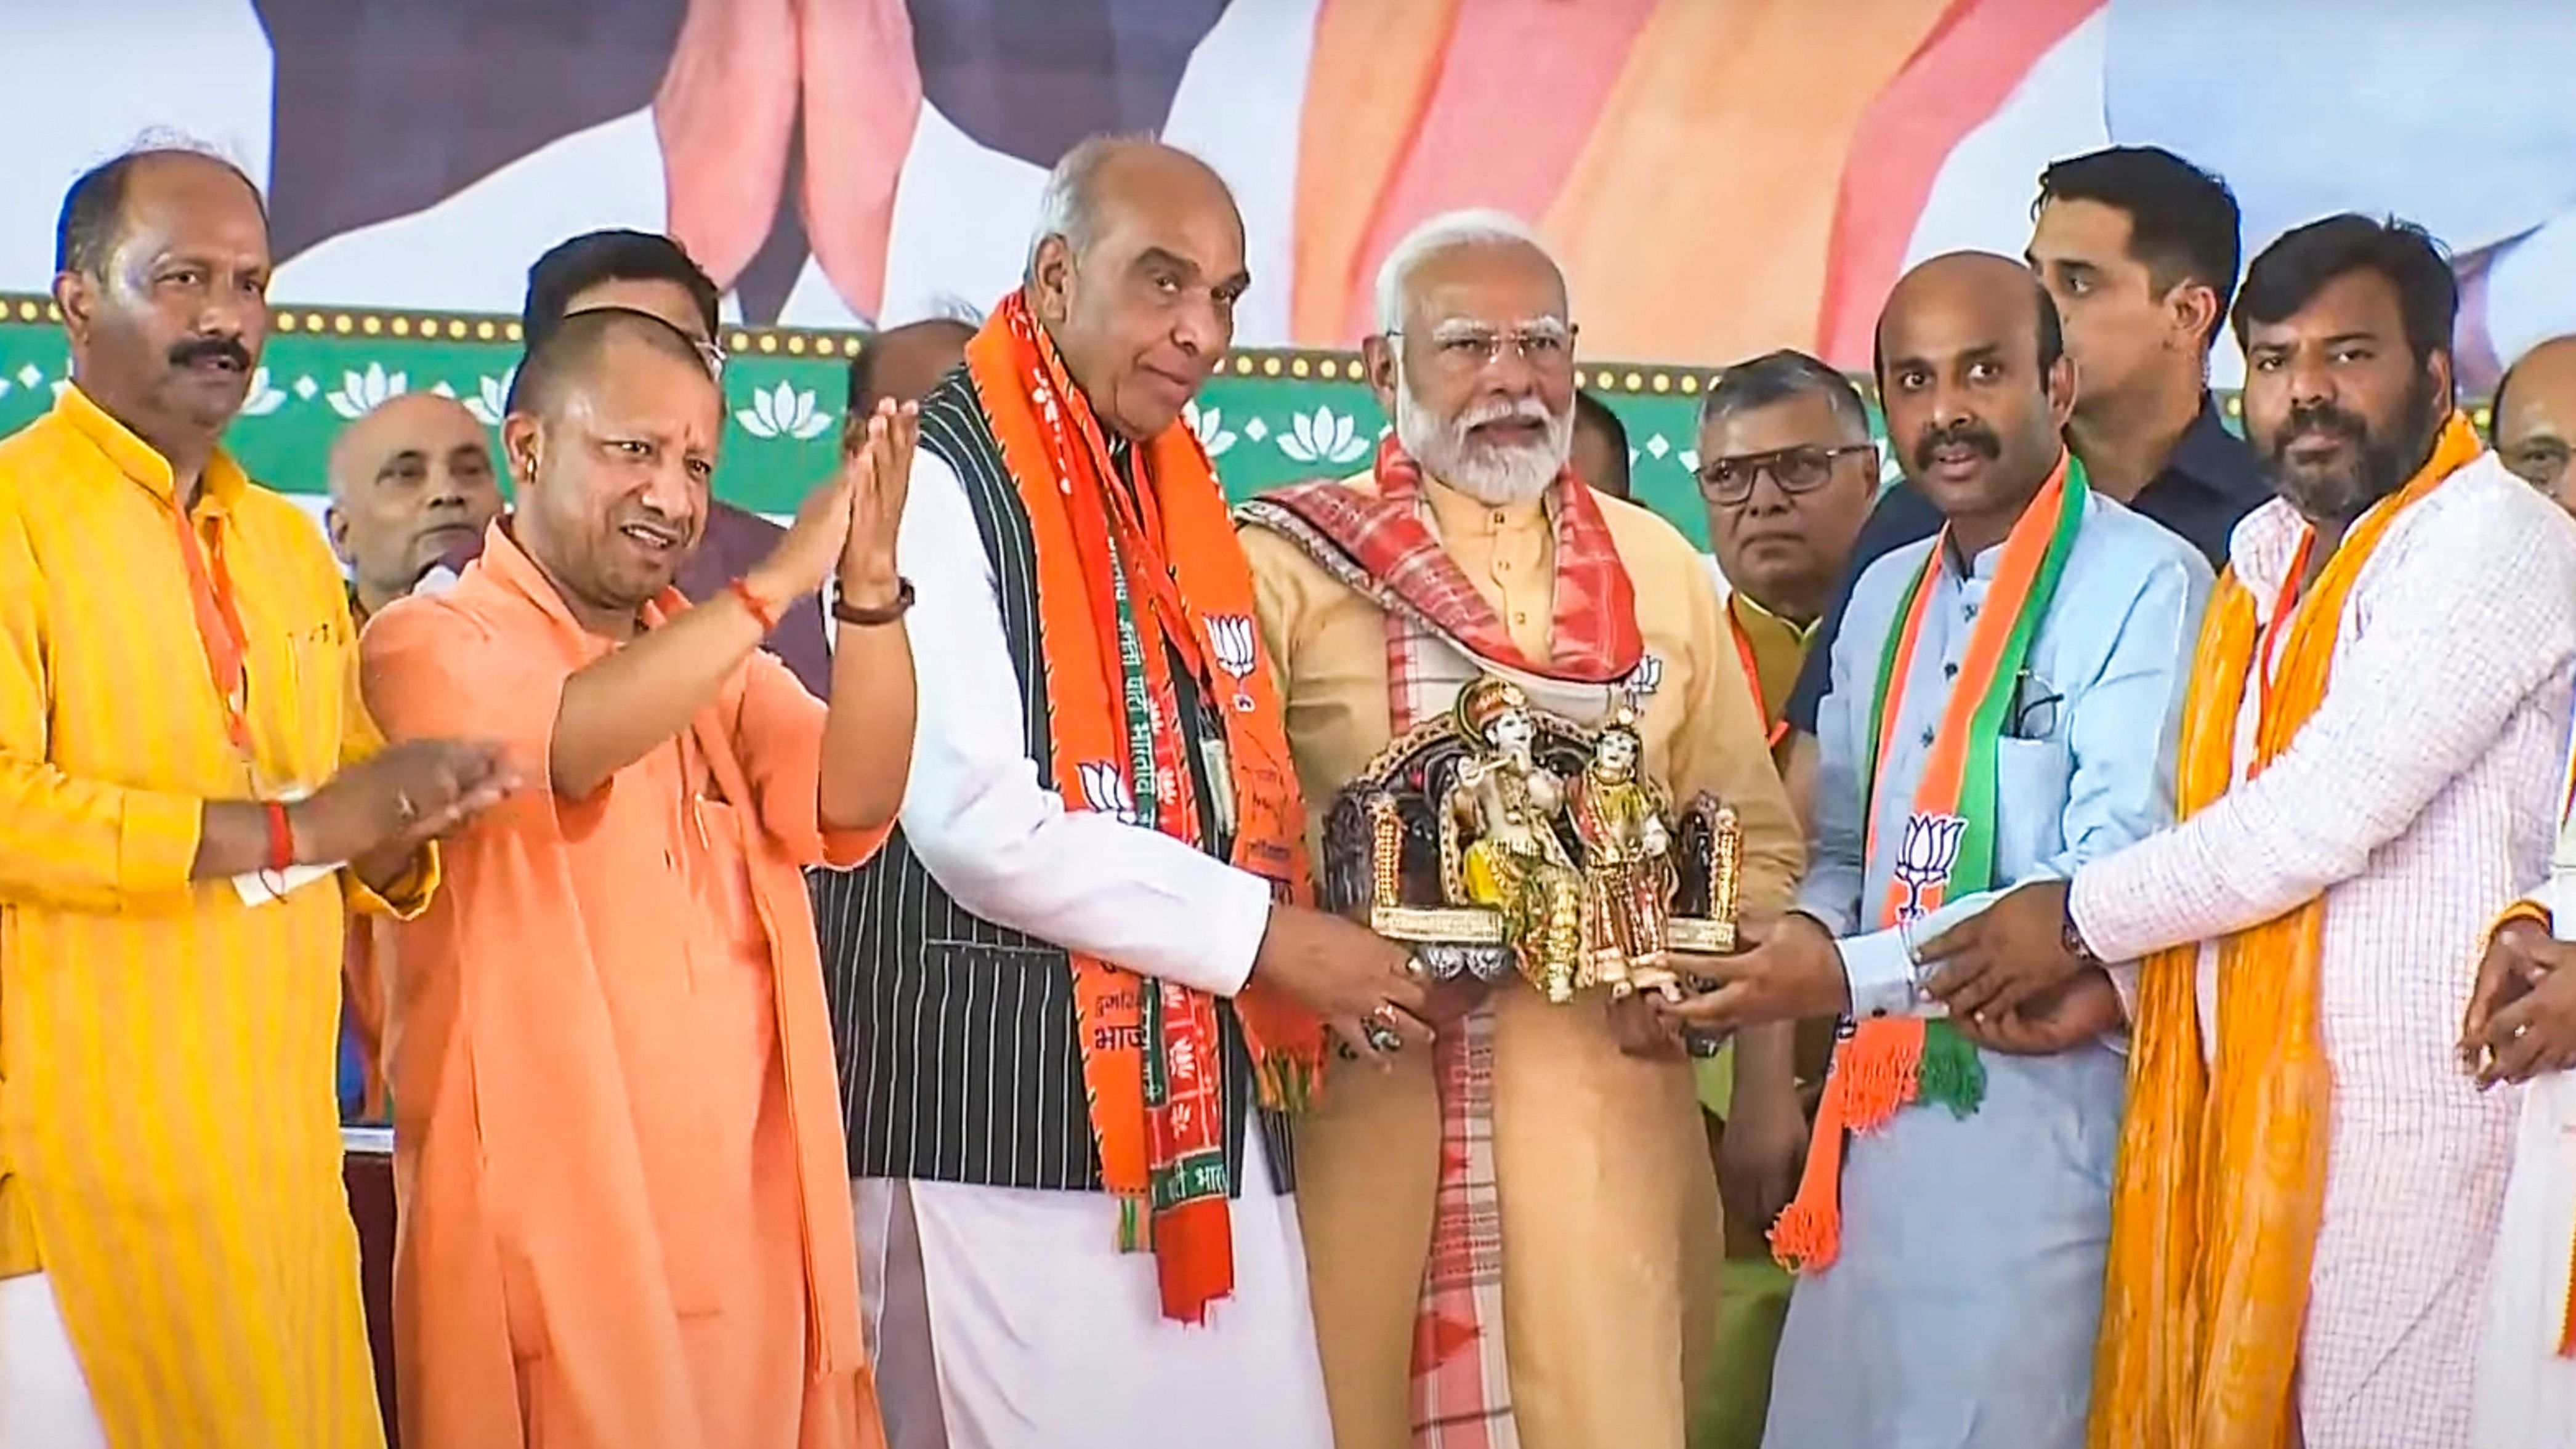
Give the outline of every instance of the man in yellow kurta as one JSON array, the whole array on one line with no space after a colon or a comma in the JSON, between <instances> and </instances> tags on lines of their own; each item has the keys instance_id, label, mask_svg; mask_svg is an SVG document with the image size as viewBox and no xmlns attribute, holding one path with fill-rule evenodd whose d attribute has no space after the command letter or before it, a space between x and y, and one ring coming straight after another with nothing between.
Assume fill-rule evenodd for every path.
<instances>
[{"instance_id":1,"label":"man in yellow kurta","mask_svg":"<svg viewBox=\"0 0 2576 1449\"><path fill-rule=\"evenodd\" d=\"M1749 911L1781 907L1803 861L1797 827L1765 751L1763 727L1699 557L1674 529L1643 509L1597 497L1567 470L1574 386L1567 294L1558 267L1511 217L1474 212L1432 220L1393 251L1380 281L1380 334L1366 343L1372 383L1396 424L1371 475L1291 489L1246 506L1246 542L1302 784L1313 801L1329 802L1404 725L1430 719L1479 673L1519 683L1536 707L1592 723L1637 694L1646 771L1685 801L1706 790L1738 810L1745 834L1742 901ZM1513 979L1479 1002L1450 1001L1433 1051L1401 1053L1390 1071L1338 1066L1299 1134L1300 1206L1335 1438L1346 1449L1518 1442L1530 1449L1681 1444L1689 1371L1708 1339L1721 1232L1689 1062L1637 1006L1589 991L1560 1006Z\"/></svg>"},{"instance_id":2,"label":"man in yellow kurta","mask_svg":"<svg viewBox=\"0 0 2576 1449\"><path fill-rule=\"evenodd\" d=\"M65 202L55 291L71 346L74 381L47 415L0 444L0 1237L0 1444L216 1449L363 1449L383 1442L362 1320L358 1252L341 1185L333 1073L344 908L418 910L436 879L422 842L495 798L507 782L491 749L434 742L384 752L357 698L354 642L341 580L320 534L295 505L252 483L216 441L242 403L265 334L268 251L259 197L232 166L191 152L123 156L81 177Z\"/></svg>"}]
</instances>

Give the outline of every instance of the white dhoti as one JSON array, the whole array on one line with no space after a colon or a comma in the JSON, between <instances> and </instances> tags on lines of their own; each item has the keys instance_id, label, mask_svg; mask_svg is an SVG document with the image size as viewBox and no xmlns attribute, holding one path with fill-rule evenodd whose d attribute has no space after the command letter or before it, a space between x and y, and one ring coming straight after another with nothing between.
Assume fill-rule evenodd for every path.
<instances>
[{"instance_id":1,"label":"white dhoti","mask_svg":"<svg viewBox=\"0 0 2576 1449\"><path fill-rule=\"evenodd\" d=\"M2479 1449L2576 1449L2576 1359L2557 1354L2569 1304L2572 1255L2576 1255L2576 1074L2560 1074L2533 1081L2525 1090L2489 1288L2486 1318L2479 1345L2472 1438Z\"/></svg>"},{"instance_id":2,"label":"white dhoti","mask_svg":"<svg viewBox=\"0 0 2576 1449\"><path fill-rule=\"evenodd\" d=\"M47 1277L40 1273L0 1279L0 1449L106 1449L106 1437Z\"/></svg>"},{"instance_id":3,"label":"white dhoti","mask_svg":"<svg viewBox=\"0 0 2576 1449\"><path fill-rule=\"evenodd\" d=\"M1331 1449L1332 1438L1308 1297L1307 1273L1293 1199L1279 1195L1258 1146L1246 1151L1244 1192L1231 1203L1235 1286L1196 1327L1162 1318L1153 1257L1116 1251L1119 1206L1111 1196L869 1178L854 1182L866 1319L890 1449Z\"/></svg>"}]
</instances>

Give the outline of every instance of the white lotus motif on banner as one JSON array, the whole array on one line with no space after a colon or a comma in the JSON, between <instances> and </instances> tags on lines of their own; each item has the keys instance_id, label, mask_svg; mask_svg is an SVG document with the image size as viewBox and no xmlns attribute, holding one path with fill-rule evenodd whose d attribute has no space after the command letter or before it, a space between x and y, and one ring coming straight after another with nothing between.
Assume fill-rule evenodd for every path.
<instances>
[{"instance_id":1,"label":"white lotus motif on banner","mask_svg":"<svg viewBox=\"0 0 2576 1449\"><path fill-rule=\"evenodd\" d=\"M1906 889L1907 897L1898 912L1901 919L1912 919L1922 913L1922 898L1928 890L1946 885L1954 869L1967 822L1954 814L1918 812L1909 816L1892 874Z\"/></svg>"},{"instance_id":2,"label":"white lotus motif on banner","mask_svg":"<svg viewBox=\"0 0 2576 1449\"><path fill-rule=\"evenodd\" d=\"M1201 409L1195 402L1184 405L1184 418L1200 441L1205 452L1212 460L1234 446L1238 435L1224 428L1221 410L1215 408Z\"/></svg>"},{"instance_id":3,"label":"white lotus motif on banner","mask_svg":"<svg viewBox=\"0 0 2576 1449\"><path fill-rule=\"evenodd\" d=\"M241 411L242 416L257 418L271 415L284 405L287 396L284 391L272 386L269 368L259 367L253 372Z\"/></svg>"},{"instance_id":4,"label":"white lotus motif on banner","mask_svg":"<svg viewBox=\"0 0 2576 1449\"><path fill-rule=\"evenodd\" d=\"M482 375L477 380L477 396L464 400L466 409L487 427L497 427L507 412L507 397L517 369L513 367L500 376Z\"/></svg>"},{"instance_id":5,"label":"white lotus motif on banner","mask_svg":"<svg viewBox=\"0 0 2576 1449\"><path fill-rule=\"evenodd\" d=\"M783 380L768 390L753 389L750 407L735 411L735 420L753 436L766 439L786 436L803 442L819 436L832 425L832 415L819 409L813 391L797 389Z\"/></svg>"},{"instance_id":6,"label":"white lotus motif on banner","mask_svg":"<svg viewBox=\"0 0 2576 1449\"><path fill-rule=\"evenodd\" d=\"M1279 450L1295 462L1345 464L1355 461L1368 451L1368 443L1358 436L1354 418L1320 404L1311 411L1292 414L1290 431L1278 438Z\"/></svg>"},{"instance_id":7,"label":"white lotus motif on banner","mask_svg":"<svg viewBox=\"0 0 2576 1449\"><path fill-rule=\"evenodd\" d=\"M341 387L329 393L325 399L330 407L343 418L355 420L363 417L392 397L409 391L407 373L399 371L388 373L380 363L369 363L364 372L344 371Z\"/></svg>"}]
</instances>

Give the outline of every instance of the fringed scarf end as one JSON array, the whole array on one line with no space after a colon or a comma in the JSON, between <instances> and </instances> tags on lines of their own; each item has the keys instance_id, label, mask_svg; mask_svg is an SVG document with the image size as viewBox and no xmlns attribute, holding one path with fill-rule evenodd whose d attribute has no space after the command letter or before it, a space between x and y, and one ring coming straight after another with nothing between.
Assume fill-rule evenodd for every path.
<instances>
[{"instance_id":1,"label":"fringed scarf end","mask_svg":"<svg viewBox=\"0 0 2576 1449\"><path fill-rule=\"evenodd\" d=\"M1956 1118L1964 1119L1975 1114L1981 1106L1987 1079L1977 1047L1946 1023L1935 1021L1926 1026L1913 1096L1920 1104L1945 1106Z\"/></svg>"},{"instance_id":2,"label":"fringed scarf end","mask_svg":"<svg viewBox=\"0 0 2576 1449\"><path fill-rule=\"evenodd\" d=\"M1794 1273L1813 1274L1829 1268L1838 1258L1840 1231L1838 1204L1820 1204L1798 1201L1785 1208L1770 1231L1769 1240L1776 1262Z\"/></svg>"},{"instance_id":3,"label":"fringed scarf end","mask_svg":"<svg viewBox=\"0 0 2576 1449\"><path fill-rule=\"evenodd\" d=\"M1921 1040L1915 1033L1860 1031L1839 1045L1831 1070L1844 1081L1844 1122L1852 1132L1870 1132L1886 1126L1900 1108L1916 1099L1921 1062Z\"/></svg>"}]
</instances>

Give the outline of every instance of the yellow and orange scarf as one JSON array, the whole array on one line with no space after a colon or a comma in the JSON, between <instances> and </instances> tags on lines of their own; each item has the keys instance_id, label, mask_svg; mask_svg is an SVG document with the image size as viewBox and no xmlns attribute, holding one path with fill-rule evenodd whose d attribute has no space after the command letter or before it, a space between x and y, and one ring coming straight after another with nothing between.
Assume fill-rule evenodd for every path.
<instances>
[{"instance_id":1,"label":"yellow and orange scarf","mask_svg":"<svg viewBox=\"0 0 2576 1449\"><path fill-rule=\"evenodd\" d=\"M2089 1441L2094 1449L2282 1449L2296 1442L2293 1381L2324 1194L2331 1078L2320 1039L2317 996L2323 898L2219 941L2218 1037L2214 1073L2206 1067L2197 1011L2198 945L2162 951L2142 965L2133 1040L2130 1092L2114 1189L2110 1253ZM2481 451L2467 418L2454 413L2421 471L2357 520L2304 596L2291 602L2308 544L2291 566L2269 630L2258 622L2254 596L2232 569L2221 576L2201 632L2188 695L2178 772L2178 806L2186 819L2229 790L2243 696L2278 630L2288 630L2269 687L2261 692L2252 773L2281 755L2324 699L2341 619L2354 583L2395 520Z\"/></svg>"},{"instance_id":2,"label":"yellow and orange scarf","mask_svg":"<svg viewBox=\"0 0 2576 1449\"><path fill-rule=\"evenodd\" d=\"M1106 809L1195 845L1202 843L1189 763L1197 732L1179 717L1171 665L1176 655L1224 725L1230 787L1237 820L1232 863L1270 880L1280 900L1309 900L1304 819L1272 671L1255 624L1252 576L1208 459L1185 422L1136 447L1137 487L1122 488L1099 424L1024 300L1015 292L966 348L967 368L1027 516L1034 547L1054 778L1071 803ZM1155 1252L1164 1316L1193 1323L1233 1287L1221 1058L1214 998L1080 954L1072 961L1086 1090L1106 1188L1123 1202L1121 1247ZM1266 1103L1281 1110L1300 1106L1323 1065L1320 1023L1254 984L1236 1002Z\"/></svg>"}]
</instances>

